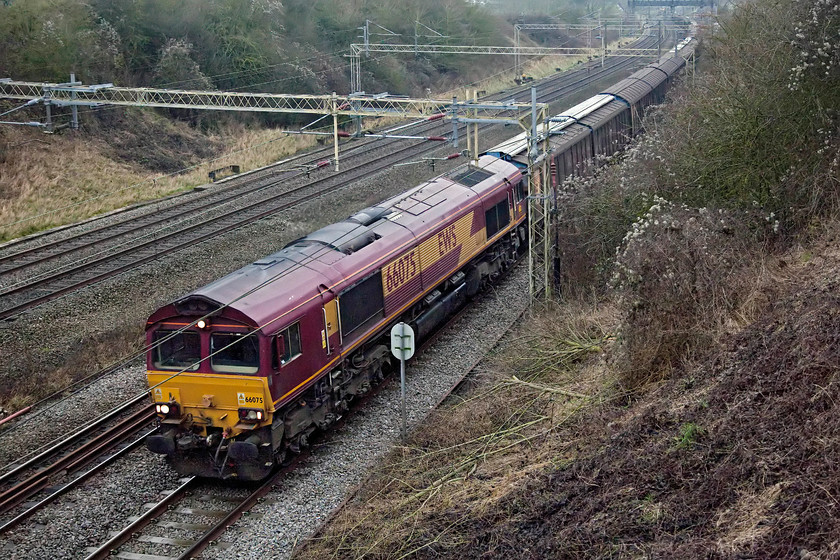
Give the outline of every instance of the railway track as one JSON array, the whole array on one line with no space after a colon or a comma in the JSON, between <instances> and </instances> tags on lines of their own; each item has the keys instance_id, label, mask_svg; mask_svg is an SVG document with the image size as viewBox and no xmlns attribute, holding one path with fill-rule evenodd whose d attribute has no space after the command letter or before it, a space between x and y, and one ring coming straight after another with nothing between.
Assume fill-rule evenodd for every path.
<instances>
[{"instance_id":1,"label":"railway track","mask_svg":"<svg viewBox=\"0 0 840 560\"><path fill-rule=\"evenodd\" d=\"M87 560L100 560L111 557L129 560L166 560L175 558L182 560L193 558L213 543L232 525L257 503L272 503L270 493L298 464L310 455L307 448L281 468L277 469L262 483L245 484L234 487L219 481L189 477L181 479L179 487L165 493L157 503L145 504L143 514L132 519L130 523L98 548L88 550ZM418 355L427 351L447 328L459 320L469 307L465 306L418 347ZM395 381L393 374L363 398L354 403L351 412L362 407L382 389ZM346 415L326 433L319 433L312 442L317 447L332 431L341 427L346 419Z\"/></svg>"},{"instance_id":2,"label":"railway track","mask_svg":"<svg viewBox=\"0 0 840 560\"><path fill-rule=\"evenodd\" d=\"M31 308L243 226L314 199L380 172L398 163L408 161L430 153L438 147L421 146L419 156L417 145L403 141L379 141L369 141L345 152L345 160L351 167L342 173L303 181L306 171L286 171L270 168L246 177L245 183L230 182L222 188L184 199L179 204L157 211L153 203L144 207L149 211L127 217L115 224L92 228L86 232L68 235L54 241L46 239L37 247L15 250L14 245L6 247L5 255L0 255L0 319L9 320ZM568 95L637 63L635 59L615 59L603 68L590 64L541 84L540 102L548 101ZM431 135L441 132L441 123L427 123L418 126L417 135ZM305 156L306 166L315 169L325 152L319 151ZM528 93L528 86L515 93L499 94L498 98L522 97ZM283 187L298 181L302 184L290 188Z\"/></svg>"},{"instance_id":3,"label":"railway track","mask_svg":"<svg viewBox=\"0 0 840 560\"><path fill-rule=\"evenodd\" d=\"M8 531L46 505L92 476L112 462L139 445L152 426L154 411L146 395L142 395L103 415L98 421L88 424L62 440L51 443L33 454L5 467L0 478L0 535Z\"/></svg>"}]
</instances>

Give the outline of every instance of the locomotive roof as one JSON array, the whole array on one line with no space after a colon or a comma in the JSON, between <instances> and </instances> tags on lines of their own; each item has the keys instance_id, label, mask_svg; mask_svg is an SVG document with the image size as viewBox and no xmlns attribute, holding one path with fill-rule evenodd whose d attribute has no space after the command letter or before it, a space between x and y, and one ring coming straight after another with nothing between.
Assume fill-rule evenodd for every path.
<instances>
[{"instance_id":1,"label":"locomotive roof","mask_svg":"<svg viewBox=\"0 0 840 560\"><path fill-rule=\"evenodd\" d=\"M340 222L329 225L292 242L279 251L267 256L197 290L153 314L149 322L158 321L198 302L218 308L227 307L225 312L245 320L254 327L269 325L265 332L274 332L298 317L293 311L322 291L330 290L337 293L368 275L446 218L458 212L493 190L515 171L512 166L493 157L483 156L476 165L461 166L373 207L367 208ZM200 314L202 306L195 310L190 314Z\"/></svg>"}]
</instances>

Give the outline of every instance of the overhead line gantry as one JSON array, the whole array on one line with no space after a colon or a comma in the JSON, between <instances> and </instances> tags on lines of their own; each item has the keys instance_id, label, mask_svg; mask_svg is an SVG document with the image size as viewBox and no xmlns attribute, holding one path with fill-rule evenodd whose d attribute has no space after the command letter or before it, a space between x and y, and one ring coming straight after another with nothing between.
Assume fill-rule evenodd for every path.
<instances>
[{"instance_id":1,"label":"overhead line gantry","mask_svg":"<svg viewBox=\"0 0 840 560\"><path fill-rule=\"evenodd\" d=\"M543 113L547 108L546 104L520 103L512 101L492 102L425 99L417 99L383 94L369 95L361 94L339 95L303 95L116 87L109 83L87 86L75 81L60 84L17 81L3 78L0 82L0 97L19 100L43 102L48 109L53 105L70 107L107 105L177 109L192 109L324 115L333 117L333 131L335 166L339 169L338 138L347 134L339 132L339 117L392 117L433 120L451 118L455 127L460 121L476 125L480 123L496 123L517 124L526 129L524 121L531 116L536 107ZM431 140L446 140L442 137L427 137ZM47 126L36 123L23 123L43 126L49 130L49 120ZM452 138L457 144L457 133Z\"/></svg>"},{"instance_id":2,"label":"overhead line gantry","mask_svg":"<svg viewBox=\"0 0 840 560\"><path fill-rule=\"evenodd\" d=\"M661 45L654 49L642 49L626 47L609 50L605 38L599 47L558 47L524 46L520 45L520 30L580 30L590 33L599 29L603 32L608 25L613 29L618 29L620 36L630 37L639 36L652 28L649 24L634 23L616 19L605 19L598 22L579 24L515 24L514 29L514 46L421 44L417 41L419 36L416 31L414 44L404 43L399 44L371 43L369 39L370 33L366 30L363 35L364 43L350 43L350 54L346 55L350 60L350 89L354 92L362 92L361 75L361 55L368 56L372 53L401 54L448 54L514 56L517 76L521 70L521 56L553 56L602 58L602 62L607 56L656 57L661 56ZM396 37L399 35L389 31L387 35ZM629 30L633 32L625 36L624 32ZM373 22L368 21L364 29ZM660 37L662 25L660 21ZM441 38L446 37L437 33Z\"/></svg>"},{"instance_id":3,"label":"overhead line gantry","mask_svg":"<svg viewBox=\"0 0 840 560\"><path fill-rule=\"evenodd\" d=\"M570 47L493 46L471 45L424 45L402 44L351 44L351 53L349 57L351 61L351 90L356 91L362 91L361 82L361 54L370 52L387 53L442 54L466 54L505 55L518 57L525 56L571 56L590 57L607 56L606 48ZM610 56L656 57L659 52L657 49L620 48L608 51Z\"/></svg>"},{"instance_id":4,"label":"overhead line gantry","mask_svg":"<svg viewBox=\"0 0 840 560\"><path fill-rule=\"evenodd\" d=\"M394 116L432 120L451 118L454 128L453 139L457 144L457 126L462 123L467 125L467 143L473 160L478 160L478 126L482 124L515 124L524 129L532 140L529 153L530 167L528 192L531 238L529 256L531 274L545 286L549 248L548 239L542 229L546 227L547 198L544 191L548 181L545 154L539 151L547 149L547 139L537 139L537 125L548 120L548 104L536 102L536 88L531 89L531 103L478 101L474 91L471 100L459 101L456 97L450 100L414 99L381 95L292 95L260 93L222 92L115 87L111 83L86 86L74 80L61 84L26 82L0 78L0 97L20 100L44 102L47 107L51 105L78 107L112 105L122 106L317 114L333 116L333 135L335 146L335 167L338 172L338 116Z\"/></svg>"}]
</instances>

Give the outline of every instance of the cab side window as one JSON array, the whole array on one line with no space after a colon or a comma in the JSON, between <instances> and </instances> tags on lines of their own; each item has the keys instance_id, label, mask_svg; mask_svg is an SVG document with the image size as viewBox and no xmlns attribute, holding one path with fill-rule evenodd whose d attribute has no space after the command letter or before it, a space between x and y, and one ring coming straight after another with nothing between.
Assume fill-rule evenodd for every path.
<instances>
[{"instance_id":1,"label":"cab side window","mask_svg":"<svg viewBox=\"0 0 840 560\"><path fill-rule=\"evenodd\" d=\"M289 362L301 354L300 326L299 322L290 326L278 333L277 337L282 339L283 353L279 358L279 363L277 357L277 346L274 345L274 358L275 368L278 363L282 366Z\"/></svg>"},{"instance_id":2,"label":"cab side window","mask_svg":"<svg viewBox=\"0 0 840 560\"><path fill-rule=\"evenodd\" d=\"M516 201L518 202L526 197L526 193L525 184L524 180L520 180L515 186L514 190L515 194ZM555 167L555 174L556 172L556 167L554 163L551 164Z\"/></svg>"}]
</instances>

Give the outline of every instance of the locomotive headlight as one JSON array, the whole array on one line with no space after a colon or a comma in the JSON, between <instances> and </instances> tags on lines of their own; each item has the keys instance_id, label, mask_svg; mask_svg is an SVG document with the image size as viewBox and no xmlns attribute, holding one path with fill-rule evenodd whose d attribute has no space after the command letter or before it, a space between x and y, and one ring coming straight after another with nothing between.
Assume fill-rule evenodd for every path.
<instances>
[{"instance_id":1,"label":"locomotive headlight","mask_svg":"<svg viewBox=\"0 0 840 560\"><path fill-rule=\"evenodd\" d=\"M206 323L204 319L197 321L196 325L199 329L203 329L206 327Z\"/></svg>"},{"instance_id":2,"label":"locomotive headlight","mask_svg":"<svg viewBox=\"0 0 840 560\"><path fill-rule=\"evenodd\" d=\"M264 411L257 409L248 409L242 408L238 411L240 420L252 422L261 421L264 417Z\"/></svg>"},{"instance_id":3,"label":"locomotive headlight","mask_svg":"<svg viewBox=\"0 0 840 560\"><path fill-rule=\"evenodd\" d=\"M175 402L164 402L160 403L155 403L155 409L156 413L164 417L176 418L180 416L180 412L178 404Z\"/></svg>"}]
</instances>

